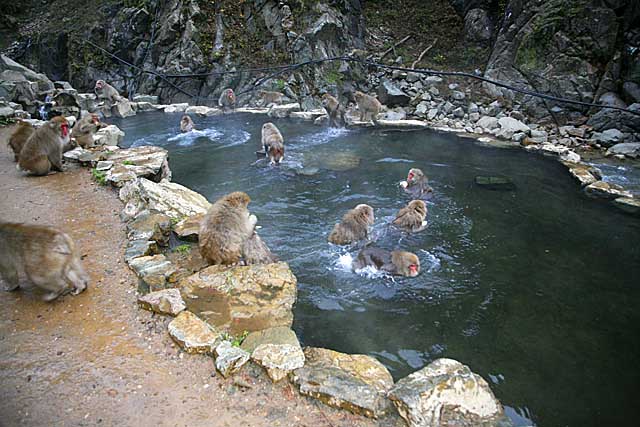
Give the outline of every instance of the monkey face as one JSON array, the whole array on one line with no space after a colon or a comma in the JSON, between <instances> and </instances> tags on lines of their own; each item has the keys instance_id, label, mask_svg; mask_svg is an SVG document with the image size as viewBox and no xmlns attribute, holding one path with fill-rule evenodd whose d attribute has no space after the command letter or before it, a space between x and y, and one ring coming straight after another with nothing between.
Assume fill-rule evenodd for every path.
<instances>
[{"instance_id":1,"label":"monkey face","mask_svg":"<svg viewBox=\"0 0 640 427\"><path fill-rule=\"evenodd\" d=\"M361 205L357 205L355 209L365 218L366 218L366 222L370 225L374 223L375 218L374 217L374 212L372 207L368 205L364 204L359 204Z\"/></svg>"},{"instance_id":2,"label":"monkey face","mask_svg":"<svg viewBox=\"0 0 640 427\"><path fill-rule=\"evenodd\" d=\"M228 100L230 101L234 101L235 99L235 95L232 89L227 89L227 91L226 95Z\"/></svg>"},{"instance_id":3,"label":"monkey face","mask_svg":"<svg viewBox=\"0 0 640 427\"><path fill-rule=\"evenodd\" d=\"M91 117L93 123L95 124L99 124L100 120L98 116L96 114L92 114Z\"/></svg>"},{"instance_id":4,"label":"monkey face","mask_svg":"<svg viewBox=\"0 0 640 427\"><path fill-rule=\"evenodd\" d=\"M420 181L424 176L423 172L419 169L415 168L411 168L409 172L407 177L407 181L410 185L411 184L417 181Z\"/></svg>"},{"instance_id":5,"label":"monkey face","mask_svg":"<svg viewBox=\"0 0 640 427\"><path fill-rule=\"evenodd\" d=\"M419 273L420 268L419 264L411 264L408 266L409 276L410 277L416 277Z\"/></svg>"},{"instance_id":6,"label":"monkey face","mask_svg":"<svg viewBox=\"0 0 640 427\"><path fill-rule=\"evenodd\" d=\"M427 210L425 202L421 200L414 200L409 203L409 207L415 211L422 216L426 216Z\"/></svg>"},{"instance_id":7,"label":"monkey face","mask_svg":"<svg viewBox=\"0 0 640 427\"><path fill-rule=\"evenodd\" d=\"M51 125L62 137L63 138L67 138L69 134L69 124L67 120L62 116L57 116L52 119L51 120Z\"/></svg>"},{"instance_id":8,"label":"monkey face","mask_svg":"<svg viewBox=\"0 0 640 427\"><path fill-rule=\"evenodd\" d=\"M95 89L101 90L104 87L105 83L103 80L98 80L95 85Z\"/></svg>"}]
</instances>

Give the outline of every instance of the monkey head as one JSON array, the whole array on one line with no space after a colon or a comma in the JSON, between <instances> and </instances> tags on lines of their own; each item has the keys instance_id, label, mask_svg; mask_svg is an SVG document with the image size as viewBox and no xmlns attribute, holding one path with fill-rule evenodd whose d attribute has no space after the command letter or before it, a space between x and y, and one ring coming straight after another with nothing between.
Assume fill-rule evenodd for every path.
<instances>
[{"instance_id":1,"label":"monkey head","mask_svg":"<svg viewBox=\"0 0 640 427\"><path fill-rule=\"evenodd\" d=\"M358 204L354 209L362 219L364 219L365 223L371 226L374 222L374 212L372 207L366 204Z\"/></svg>"},{"instance_id":2,"label":"monkey head","mask_svg":"<svg viewBox=\"0 0 640 427\"><path fill-rule=\"evenodd\" d=\"M424 174L420 169L416 168L412 168L409 172L407 178L407 182L410 186L411 185L415 184L416 182L420 182L424 180L425 178Z\"/></svg>"},{"instance_id":3,"label":"monkey head","mask_svg":"<svg viewBox=\"0 0 640 427\"><path fill-rule=\"evenodd\" d=\"M283 160L284 156L284 148L282 144L272 144L269 148L269 153L270 163L277 166Z\"/></svg>"},{"instance_id":4,"label":"monkey head","mask_svg":"<svg viewBox=\"0 0 640 427\"><path fill-rule=\"evenodd\" d=\"M324 95L323 93L321 100L322 106L326 108L330 103L331 101L331 96L329 93L325 93Z\"/></svg>"},{"instance_id":5,"label":"monkey head","mask_svg":"<svg viewBox=\"0 0 640 427\"><path fill-rule=\"evenodd\" d=\"M94 90L102 90L104 87L106 83L104 80L97 80L95 84Z\"/></svg>"},{"instance_id":6,"label":"monkey head","mask_svg":"<svg viewBox=\"0 0 640 427\"><path fill-rule=\"evenodd\" d=\"M67 120L62 116L57 116L50 120L48 124L55 132L59 134L62 139L66 141L69 137L69 124Z\"/></svg>"},{"instance_id":7,"label":"monkey head","mask_svg":"<svg viewBox=\"0 0 640 427\"><path fill-rule=\"evenodd\" d=\"M228 101L232 103L235 103L235 94L233 90L234 89L229 88L225 90L225 96Z\"/></svg>"},{"instance_id":8,"label":"monkey head","mask_svg":"<svg viewBox=\"0 0 640 427\"><path fill-rule=\"evenodd\" d=\"M232 207L242 207L246 208L251 200L247 194L243 192L234 192L229 194L224 197L225 201Z\"/></svg>"},{"instance_id":9,"label":"monkey head","mask_svg":"<svg viewBox=\"0 0 640 427\"><path fill-rule=\"evenodd\" d=\"M409 208L413 210L417 213L424 217L426 216L427 212L427 208L425 202L421 200L412 200L408 205Z\"/></svg>"},{"instance_id":10,"label":"monkey head","mask_svg":"<svg viewBox=\"0 0 640 427\"><path fill-rule=\"evenodd\" d=\"M364 98L366 96L363 92L359 91L355 91L354 93L354 97L356 101L356 102L360 103Z\"/></svg>"},{"instance_id":11,"label":"monkey head","mask_svg":"<svg viewBox=\"0 0 640 427\"><path fill-rule=\"evenodd\" d=\"M416 277L420 272L420 261L418 257L414 254L410 252L402 251L393 251L391 254L391 260L396 269L397 273L407 277Z\"/></svg>"}]
</instances>

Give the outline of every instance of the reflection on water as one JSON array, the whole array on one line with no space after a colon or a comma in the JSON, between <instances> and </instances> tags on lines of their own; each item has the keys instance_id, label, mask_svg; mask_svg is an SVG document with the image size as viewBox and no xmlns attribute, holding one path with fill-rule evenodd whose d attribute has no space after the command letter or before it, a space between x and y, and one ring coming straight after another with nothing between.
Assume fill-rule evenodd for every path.
<instances>
[{"instance_id":1,"label":"reflection on water","mask_svg":"<svg viewBox=\"0 0 640 427\"><path fill-rule=\"evenodd\" d=\"M200 192L212 201L229 192L242 190L252 197L250 208L259 220L261 236L282 259L288 262L299 280L299 297L295 309L294 328L305 345L328 347L342 352L373 354L389 368L396 380L439 357L457 358L489 381L516 425L565 426L627 425L635 416L636 390L640 380L640 279L639 221L622 214L607 204L586 198L561 164L526 152L479 147L451 136L425 132L390 132L333 130L287 120L274 121L285 137L286 157L281 167L268 166L264 160L256 162L262 124L273 119L258 116L232 115L194 120L203 134L186 143L177 136L180 116L150 113L115 122L126 132L126 143L162 145L169 150L174 180ZM327 244L328 233L345 212L361 202L374 206L376 221L373 231L377 245L390 250L400 248L416 253L421 258L422 274L415 279L354 272L348 267L357 250ZM387 226L397 211L409 201L397 185L411 167L423 168L436 194L428 202L428 229L416 235L405 235ZM511 192L489 191L473 185L476 175L503 175L512 179L517 189Z\"/></svg>"}]
</instances>

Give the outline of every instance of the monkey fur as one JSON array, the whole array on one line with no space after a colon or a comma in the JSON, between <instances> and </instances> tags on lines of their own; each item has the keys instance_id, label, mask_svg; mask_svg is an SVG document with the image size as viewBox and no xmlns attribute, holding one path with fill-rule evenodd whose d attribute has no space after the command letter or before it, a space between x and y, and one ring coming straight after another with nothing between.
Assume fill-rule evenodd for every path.
<instances>
[{"instance_id":1,"label":"monkey fur","mask_svg":"<svg viewBox=\"0 0 640 427\"><path fill-rule=\"evenodd\" d=\"M420 272L420 262L418 257L414 253L403 251L394 251L390 252L386 250L369 246L360 251L357 257L352 264L353 270L361 269L367 266L372 266L379 270L395 275L399 275L407 277L416 277Z\"/></svg>"},{"instance_id":2,"label":"monkey fur","mask_svg":"<svg viewBox=\"0 0 640 427\"><path fill-rule=\"evenodd\" d=\"M345 123L344 117L345 113L344 108L340 105L338 100L334 97L328 93L324 93L322 97L322 105L325 109L329 118L329 125L333 127L343 127Z\"/></svg>"},{"instance_id":3,"label":"monkey fur","mask_svg":"<svg viewBox=\"0 0 640 427\"><path fill-rule=\"evenodd\" d=\"M328 238L328 242L340 245L346 245L367 238L369 226L373 225L374 219L374 212L371 206L364 204L360 204L353 209L348 211L343 217L341 222L335 225Z\"/></svg>"},{"instance_id":4,"label":"monkey fur","mask_svg":"<svg viewBox=\"0 0 640 427\"><path fill-rule=\"evenodd\" d=\"M377 124L377 117L380 112L382 108L382 104L373 96L371 96L359 91L355 91L354 96L356 101L360 112L360 121L372 121Z\"/></svg>"},{"instance_id":5,"label":"monkey fur","mask_svg":"<svg viewBox=\"0 0 640 427\"><path fill-rule=\"evenodd\" d=\"M94 139L94 135L98 130L107 126L108 125L100 121L98 115L90 113L82 117L72 129L72 136L80 147L84 148L95 147Z\"/></svg>"},{"instance_id":6,"label":"monkey fur","mask_svg":"<svg viewBox=\"0 0 640 427\"><path fill-rule=\"evenodd\" d=\"M230 88L226 88L221 94L218 101L219 106L221 107L224 113L229 112L235 109L236 103L236 97L234 91Z\"/></svg>"},{"instance_id":7,"label":"monkey fur","mask_svg":"<svg viewBox=\"0 0 640 427\"><path fill-rule=\"evenodd\" d=\"M20 170L39 176L46 175L52 170L62 172L62 154L65 149L70 146L69 125L66 119L61 116L56 116L41 127L35 130L29 138L20 153L18 164Z\"/></svg>"},{"instance_id":8,"label":"monkey fur","mask_svg":"<svg viewBox=\"0 0 640 427\"><path fill-rule=\"evenodd\" d=\"M421 198L427 198L431 196L434 190L428 185L428 179L420 169L416 168L412 168L409 172L406 181L402 181L400 185L406 192L416 199Z\"/></svg>"},{"instance_id":9,"label":"monkey fur","mask_svg":"<svg viewBox=\"0 0 640 427\"><path fill-rule=\"evenodd\" d=\"M184 133L193 131L195 128L195 126L193 121L188 115L184 115L181 119L180 124L180 131Z\"/></svg>"},{"instance_id":10,"label":"monkey fur","mask_svg":"<svg viewBox=\"0 0 640 427\"><path fill-rule=\"evenodd\" d=\"M270 161L271 164L276 165L280 164L284 157L284 140L282 135L276 126L273 123L269 122L262 125L262 136L261 140L263 148Z\"/></svg>"},{"instance_id":11,"label":"monkey fur","mask_svg":"<svg viewBox=\"0 0 640 427\"><path fill-rule=\"evenodd\" d=\"M14 130L9 139L8 144L14 153L14 161L19 161L19 155L26 142L30 136L34 133L35 129L32 125L26 122L22 121L18 121L16 125Z\"/></svg>"},{"instance_id":12,"label":"monkey fur","mask_svg":"<svg viewBox=\"0 0 640 427\"><path fill-rule=\"evenodd\" d=\"M417 232L423 230L426 225L425 221L427 213L427 208L425 202L421 200L412 200L408 205L400 210L393 221L393 225L410 232Z\"/></svg>"}]
</instances>

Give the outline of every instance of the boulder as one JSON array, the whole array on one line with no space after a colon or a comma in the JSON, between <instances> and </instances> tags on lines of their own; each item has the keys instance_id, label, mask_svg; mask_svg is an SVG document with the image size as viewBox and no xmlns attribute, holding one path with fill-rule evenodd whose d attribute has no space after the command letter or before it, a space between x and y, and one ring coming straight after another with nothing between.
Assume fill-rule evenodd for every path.
<instances>
[{"instance_id":1,"label":"boulder","mask_svg":"<svg viewBox=\"0 0 640 427\"><path fill-rule=\"evenodd\" d=\"M292 380L299 388L301 394L318 399L327 405L348 410L354 413L374 418L381 416L389 409L389 402L385 396L388 391L393 385L393 380L389 372L381 363L371 356L356 354L346 354L322 348L307 347L304 351L306 361L304 366L294 371Z\"/></svg>"},{"instance_id":2,"label":"boulder","mask_svg":"<svg viewBox=\"0 0 640 427\"><path fill-rule=\"evenodd\" d=\"M290 114L290 118L300 119L307 121L314 121L318 118L327 114L324 109L319 109L317 110L303 111L297 112L293 112Z\"/></svg>"},{"instance_id":3,"label":"boulder","mask_svg":"<svg viewBox=\"0 0 640 427\"><path fill-rule=\"evenodd\" d=\"M461 427L490 426L497 426L504 417L502 407L495 397L484 379L471 371L468 367L453 359L437 359L424 368L400 380L393 386L388 395L402 417L410 427L455 426Z\"/></svg>"},{"instance_id":4,"label":"boulder","mask_svg":"<svg viewBox=\"0 0 640 427\"><path fill-rule=\"evenodd\" d=\"M178 316L169 323L168 328L169 335L175 340L186 353L198 353L213 354L214 350L221 340L221 334L214 328L189 311L181 311Z\"/></svg>"},{"instance_id":5,"label":"boulder","mask_svg":"<svg viewBox=\"0 0 640 427\"><path fill-rule=\"evenodd\" d=\"M530 132L530 128L526 125L518 120L511 117L501 117L498 121L500 128L496 135L498 137L506 139L511 139L514 134L520 132L527 134Z\"/></svg>"},{"instance_id":6,"label":"boulder","mask_svg":"<svg viewBox=\"0 0 640 427\"><path fill-rule=\"evenodd\" d=\"M105 127L98 130L94 136L94 143L97 145L115 146L119 146L123 140L125 133L118 128L118 127L114 125L110 125Z\"/></svg>"},{"instance_id":7,"label":"boulder","mask_svg":"<svg viewBox=\"0 0 640 427\"><path fill-rule=\"evenodd\" d=\"M383 79L380 84L378 88L378 98L381 103L390 107L400 106L404 106L408 105L411 99L409 95L408 95L400 89L391 81L387 79Z\"/></svg>"},{"instance_id":8,"label":"boulder","mask_svg":"<svg viewBox=\"0 0 640 427\"><path fill-rule=\"evenodd\" d=\"M169 287L173 287L177 279L177 271L174 265L163 255L159 254L160 255L145 256L134 258L128 261L129 266L133 269L139 279L139 289L141 293L153 292L165 289Z\"/></svg>"},{"instance_id":9,"label":"boulder","mask_svg":"<svg viewBox=\"0 0 640 427\"><path fill-rule=\"evenodd\" d=\"M621 143L614 145L607 150L606 155L616 155L620 154L628 157L635 158L640 157L640 143Z\"/></svg>"},{"instance_id":10,"label":"boulder","mask_svg":"<svg viewBox=\"0 0 640 427\"><path fill-rule=\"evenodd\" d=\"M238 372L250 359L250 354L238 347L233 346L231 342L225 340L216 346L214 352L216 369L226 378Z\"/></svg>"},{"instance_id":11,"label":"boulder","mask_svg":"<svg viewBox=\"0 0 640 427\"><path fill-rule=\"evenodd\" d=\"M630 81L628 81L623 84L623 93L628 101L635 103L640 103L640 84Z\"/></svg>"},{"instance_id":12,"label":"boulder","mask_svg":"<svg viewBox=\"0 0 640 427\"><path fill-rule=\"evenodd\" d=\"M516 189L515 185L512 180L506 177L490 176L475 176L474 182L479 186L490 190L507 191L511 191Z\"/></svg>"},{"instance_id":13,"label":"boulder","mask_svg":"<svg viewBox=\"0 0 640 427\"><path fill-rule=\"evenodd\" d=\"M169 238L171 230L171 220L167 215L160 213L147 211L143 211L135 217L135 219L127 224L127 238L130 240L152 240L163 246L167 246L169 242Z\"/></svg>"},{"instance_id":14,"label":"boulder","mask_svg":"<svg viewBox=\"0 0 640 427\"><path fill-rule=\"evenodd\" d=\"M633 198L632 194L628 191L626 191L620 186L616 184L610 183L603 181L598 181L585 187L585 193L589 196L596 198L610 199L623 198Z\"/></svg>"},{"instance_id":15,"label":"boulder","mask_svg":"<svg viewBox=\"0 0 640 427\"><path fill-rule=\"evenodd\" d=\"M286 377L290 372L303 366L305 359L298 340L294 332L287 327L275 327L249 334L240 347L245 351L251 354L251 359L256 363L264 368L272 381L277 382Z\"/></svg>"},{"instance_id":16,"label":"boulder","mask_svg":"<svg viewBox=\"0 0 640 427\"><path fill-rule=\"evenodd\" d=\"M117 187L122 187L129 181L134 180L139 177L148 179L157 182L171 178L171 172L168 165L168 153L166 149L155 146L142 146L132 148L119 150L106 156L108 160L114 162L113 167L106 172L106 181Z\"/></svg>"},{"instance_id":17,"label":"boulder","mask_svg":"<svg viewBox=\"0 0 640 427\"><path fill-rule=\"evenodd\" d=\"M592 127L595 131L601 132L610 129L617 129L623 132L630 133L636 133L640 132L640 115L622 111L609 109L604 108L589 118L587 124ZM640 112L640 103L636 103L629 106L628 108L633 111Z\"/></svg>"},{"instance_id":18,"label":"boulder","mask_svg":"<svg viewBox=\"0 0 640 427\"><path fill-rule=\"evenodd\" d=\"M185 114L193 114L204 117L208 117L217 115L222 114L222 110L205 106L191 106L185 109Z\"/></svg>"},{"instance_id":19,"label":"boulder","mask_svg":"<svg viewBox=\"0 0 640 427\"><path fill-rule=\"evenodd\" d=\"M625 138L625 136L620 130L616 129L609 129L602 132L596 132L592 135L592 139L596 141L603 146L610 147L617 144L622 143Z\"/></svg>"},{"instance_id":20,"label":"boulder","mask_svg":"<svg viewBox=\"0 0 640 427\"><path fill-rule=\"evenodd\" d=\"M255 331L278 326L290 327L293 320L292 308L297 296L296 279L286 263L278 263L231 267L218 265L208 267L180 281L179 287L189 310L199 315L210 324L234 334L242 333L244 331Z\"/></svg>"},{"instance_id":21,"label":"boulder","mask_svg":"<svg viewBox=\"0 0 640 427\"><path fill-rule=\"evenodd\" d=\"M112 116L120 118L124 118L132 116L136 114L132 107L131 103L127 99L123 99L114 104L111 108L111 112Z\"/></svg>"},{"instance_id":22,"label":"boulder","mask_svg":"<svg viewBox=\"0 0 640 427\"><path fill-rule=\"evenodd\" d=\"M626 108L627 104L614 92L605 92L598 98L598 103L605 105L613 106L622 108Z\"/></svg>"},{"instance_id":23,"label":"boulder","mask_svg":"<svg viewBox=\"0 0 640 427\"><path fill-rule=\"evenodd\" d=\"M186 309L186 307L178 289L172 288L174 289L166 289L149 293L138 297L138 304L144 309L161 314L169 314L167 315L175 316Z\"/></svg>"},{"instance_id":24,"label":"boulder","mask_svg":"<svg viewBox=\"0 0 640 427\"><path fill-rule=\"evenodd\" d=\"M464 30L466 39L475 42L487 42L491 39L492 35L493 24L487 10L480 8L475 8L468 11L464 17Z\"/></svg>"},{"instance_id":25,"label":"boulder","mask_svg":"<svg viewBox=\"0 0 640 427\"><path fill-rule=\"evenodd\" d=\"M616 198L613 202L616 207L630 214L636 215L640 215L640 200L638 199L627 197L622 197Z\"/></svg>"},{"instance_id":26,"label":"boulder","mask_svg":"<svg viewBox=\"0 0 640 427\"><path fill-rule=\"evenodd\" d=\"M79 93L76 98L81 109L82 110L92 112L96 111L97 105L97 98L95 94L91 93Z\"/></svg>"},{"instance_id":27,"label":"boulder","mask_svg":"<svg viewBox=\"0 0 640 427\"><path fill-rule=\"evenodd\" d=\"M276 118L285 118L290 116L294 112L300 112L301 108L299 103L289 103L291 104L274 105L269 108L267 113L269 117Z\"/></svg>"},{"instance_id":28,"label":"boulder","mask_svg":"<svg viewBox=\"0 0 640 427\"><path fill-rule=\"evenodd\" d=\"M184 219L178 222L173 228L174 233L181 239L191 241L197 241L199 232L200 224L204 218L204 214L195 214Z\"/></svg>"},{"instance_id":29,"label":"boulder","mask_svg":"<svg viewBox=\"0 0 640 427\"><path fill-rule=\"evenodd\" d=\"M128 264L132 260L136 258L154 255L159 253L159 248L156 242L144 239L140 240L128 240L127 245L125 251L125 260Z\"/></svg>"},{"instance_id":30,"label":"boulder","mask_svg":"<svg viewBox=\"0 0 640 427\"><path fill-rule=\"evenodd\" d=\"M490 131L491 130L498 128L499 124L497 118L489 116L482 116L476 123L476 125Z\"/></svg>"},{"instance_id":31,"label":"boulder","mask_svg":"<svg viewBox=\"0 0 640 427\"><path fill-rule=\"evenodd\" d=\"M148 95L140 94L133 97L133 101L138 103L143 102L147 103L156 104L158 103L158 97L153 95Z\"/></svg>"},{"instance_id":32,"label":"boulder","mask_svg":"<svg viewBox=\"0 0 640 427\"><path fill-rule=\"evenodd\" d=\"M185 112L189 105L188 103L181 103L179 104L173 104L165 106L164 111L166 113L172 113Z\"/></svg>"},{"instance_id":33,"label":"boulder","mask_svg":"<svg viewBox=\"0 0 640 427\"><path fill-rule=\"evenodd\" d=\"M569 171L573 177L577 179L583 187L592 184L600 179L601 177L600 171L597 169L585 164L564 162L569 167Z\"/></svg>"}]
</instances>

